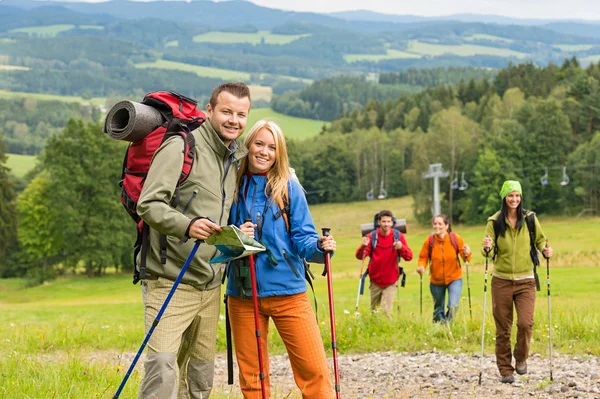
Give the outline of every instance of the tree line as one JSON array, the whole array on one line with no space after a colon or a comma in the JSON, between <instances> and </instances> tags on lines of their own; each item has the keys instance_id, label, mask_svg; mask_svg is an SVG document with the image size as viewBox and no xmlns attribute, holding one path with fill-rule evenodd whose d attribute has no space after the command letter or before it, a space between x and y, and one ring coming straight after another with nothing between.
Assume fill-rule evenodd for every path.
<instances>
[{"instance_id":1,"label":"tree line","mask_svg":"<svg viewBox=\"0 0 600 399\"><path fill-rule=\"evenodd\" d=\"M511 65L500 71L492 82L486 79L460 84L456 87L444 85L426 89L418 93L383 102L371 100L363 110L350 112L337 119L310 143L303 143L302 151L296 155L297 171L312 203L361 200L369 193L396 196L408 194L413 195L416 216L423 222L430 220L432 204L432 181L421 177L431 163L441 163L451 176L442 180L442 208L456 221L476 223L499 207L497 192L503 180L513 177L522 181L524 188L524 205L542 213L556 214L560 213L575 214L585 209L597 212L599 199L600 135L600 116L596 108L600 101L600 65L591 65L583 70L576 59L569 59L559 66L552 64L542 68L529 64Z\"/></svg>"}]
</instances>

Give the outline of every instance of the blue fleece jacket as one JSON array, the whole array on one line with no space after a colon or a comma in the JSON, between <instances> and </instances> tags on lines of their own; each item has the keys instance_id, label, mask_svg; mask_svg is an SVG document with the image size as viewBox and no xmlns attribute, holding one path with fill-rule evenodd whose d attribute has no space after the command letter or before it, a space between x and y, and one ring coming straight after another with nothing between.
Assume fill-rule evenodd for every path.
<instances>
[{"instance_id":1,"label":"blue fleece jacket","mask_svg":"<svg viewBox=\"0 0 600 399\"><path fill-rule=\"evenodd\" d=\"M255 255L256 274L258 297L265 297L298 294L306 291L305 269L302 258L310 262L324 263L324 253L317 248L319 236L315 228L302 187L296 180L289 180L288 187L290 202L290 232L287 231L285 220L282 216L274 217L280 211L279 206L265 195L266 176L258 175L249 175L244 177L240 188L238 201L231 208L229 223L238 226L242 225L246 219L251 219L253 223L258 225L255 231L255 238L267 248L278 265L273 265L267 252L261 252ZM236 287L234 270L236 266L233 262L227 265L227 283L226 294L238 297L242 296L240 289Z\"/></svg>"}]
</instances>

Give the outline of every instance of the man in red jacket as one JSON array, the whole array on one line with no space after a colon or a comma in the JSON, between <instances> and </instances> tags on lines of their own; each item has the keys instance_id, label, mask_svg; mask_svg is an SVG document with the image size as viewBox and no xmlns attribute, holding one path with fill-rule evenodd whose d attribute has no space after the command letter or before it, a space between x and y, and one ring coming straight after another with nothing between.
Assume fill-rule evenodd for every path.
<instances>
[{"instance_id":1,"label":"man in red jacket","mask_svg":"<svg viewBox=\"0 0 600 399\"><path fill-rule=\"evenodd\" d=\"M370 281L371 311L377 311L380 307L387 315L391 314L394 299L398 285L398 280L400 275L399 266L400 257L406 261L410 261L414 255L409 247L403 234L399 232L399 240L396 238L393 230L394 220L392 212L388 210L382 210L379 214L379 227L373 232L368 234L362 238L361 246L356 251L356 258L360 260L370 256L368 271ZM373 246L372 234L376 234L375 245Z\"/></svg>"}]
</instances>

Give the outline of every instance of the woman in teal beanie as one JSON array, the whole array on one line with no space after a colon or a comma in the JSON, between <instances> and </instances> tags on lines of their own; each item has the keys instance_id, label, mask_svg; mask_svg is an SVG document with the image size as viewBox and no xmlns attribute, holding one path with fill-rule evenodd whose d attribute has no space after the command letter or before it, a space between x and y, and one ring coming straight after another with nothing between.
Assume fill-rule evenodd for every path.
<instances>
[{"instance_id":1,"label":"woman in teal beanie","mask_svg":"<svg viewBox=\"0 0 600 399\"><path fill-rule=\"evenodd\" d=\"M489 218L486 227L486 235L483 241L483 254L488 256L494 250L494 270L491 284L493 311L496 328L496 360L502 383L514 383L514 370L519 374L527 374L527 363L534 322L533 318L535 306L536 288L533 263L530 253L530 238L529 231L525 218L532 213L535 224L535 246L547 259L553 255L552 247L546 246L546 238L534 213L522 209L522 189L519 181L509 180L504 182L500 192L502 203L501 210ZM513 304L517 314L517 338L513 353L510 340L513 317ZM515 366L511 365L513 354L515 359Z\"/></svg>"}]
</instances>

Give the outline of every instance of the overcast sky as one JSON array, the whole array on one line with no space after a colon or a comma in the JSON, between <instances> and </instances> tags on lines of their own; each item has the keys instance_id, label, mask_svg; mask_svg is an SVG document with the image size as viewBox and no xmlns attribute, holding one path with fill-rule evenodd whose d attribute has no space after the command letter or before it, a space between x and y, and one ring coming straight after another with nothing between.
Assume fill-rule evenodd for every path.
<instances>
[{"instance_id":1,"label":"overcast sky","mask_svg":"<svg viewBox=\"0 0 600 399\"><path fill-rule=\"evenodd\" d=\"M392 14L429 16L436 16L467 13L480 14L491 14L528 19L583 19L600 21L600 0L420 0L416 1L412 0L250 0L256 4L268 7L288 10L320 12L321 13L338 11L359 10L365 9L381 13ZM69 0L73 1L82 1L95 2L107 0Z\"/></svg>"}]
</instances>

